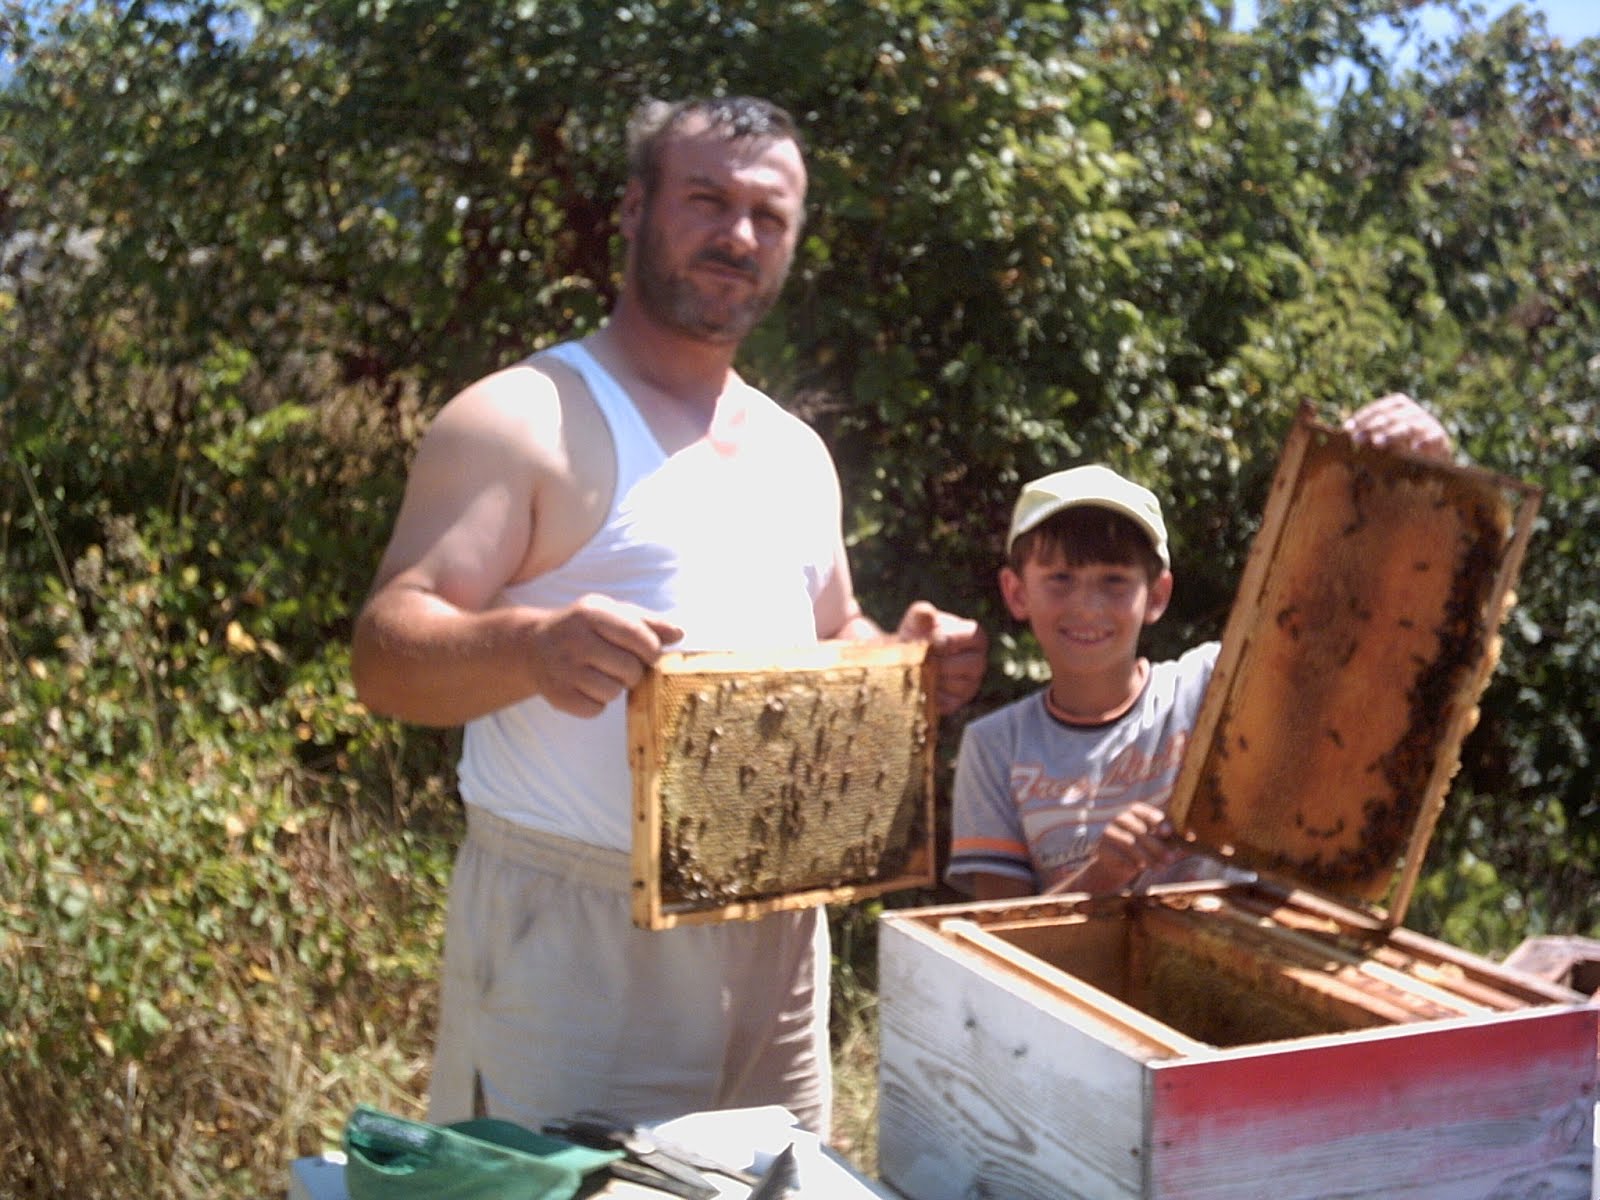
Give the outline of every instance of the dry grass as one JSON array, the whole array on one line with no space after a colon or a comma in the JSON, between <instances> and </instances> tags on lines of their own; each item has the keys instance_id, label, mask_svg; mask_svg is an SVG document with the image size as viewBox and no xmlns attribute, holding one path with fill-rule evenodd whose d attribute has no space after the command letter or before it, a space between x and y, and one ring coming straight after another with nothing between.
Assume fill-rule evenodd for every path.
<instances>
[{"instance_id":1,"label":"dry grass","mask_svg":"<svg viewBox=\"0 0 1600 1200\"><path fill-rule=\"evenodd\" d=\"M834 1046L835 1094L831 1141L832 1147L864 1175L875 1177L877 1172L878 1066L877 1012L875 996L863 996L843 1021L837 1020Z\"/></svg>"},{"instance_id":2,"label":"dry grass","mask_svg":"<svg viewBox=\"0 0 1600 1200\"><path fill-rule=\"evenodd\" d=\"M876 983L877 921L882 902L838 907L829 913L834 953L831 1020L834 1072L834 1106L831 1136L832 1146L862 1174L875 1177L877 1167L878 1069L878 1003Z\"/></svg>"}]
</instances>

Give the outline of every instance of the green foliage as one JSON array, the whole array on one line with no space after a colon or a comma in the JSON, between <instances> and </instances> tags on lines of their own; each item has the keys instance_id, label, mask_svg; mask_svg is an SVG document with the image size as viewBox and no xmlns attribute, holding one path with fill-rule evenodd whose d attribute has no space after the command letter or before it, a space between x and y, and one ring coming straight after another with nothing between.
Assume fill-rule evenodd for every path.
<instances>
[{"instance_id":1,"label":"green foliage","mask_svg":"<svg viewBox=\"0 0 1600 1200\"><path fill-rule=\"evenodd\" d=\"M279 1187L284 1157L322 1146L357 1097L413 1106L422 1088L447 852L457 830L448 738L373 721L352 698L344 648L426 414L468 378L600 321L613 290L623 121L637 98L721 90L772 94L807 125L812 176L807 234L781 307L747 343L741 368L823 431L842 467L855 572L869 609L888 620L917 595L985 618L997 647L982 709L1037 679L1037 654L1004 616L992 585L1010 502L1023 478L1091 458L1135 473L1167 497L1179 594L1149 643L1158 655L1221 630L1287 422L1303 401L1330 417L1396 387L1428 399L1474 461L1545 488L1518 602L1409 922L1486 953L1538 932L1599 932L1600 770L1599 490L1600 186L1596 43L1558 46L1524 12L1464 26L1404 71L1382 57L1375 24L1419 32L1403 0L1278 0L1249 33L1200 0L1073 4L917 0L583 3L578 0L225 0L44 6L8 1L0 19L16 59L0 101L0 826L0 1188L18 1196L263 1195ZM841 953L836 1031L854 1055L872 1018L871 911L835 915ZM1354 67L1342 94L1320 98L1304 81L1340 58Z\"/></svg>"},{"instance_id":2,"label":"green foliage","mask_svg":"<svg viewBox=\"0 0 1600 1200\"><path fill-rule=\"evenodd\" d=\"M7 427L17 433L0 476L5 566L0 592L0 951L0 1078L0 1153L7 1195L254 1194L275 1185L284 1150L319 1148L338 1128L302 1098L307 1080L365 1053L390 1072L389 1089L415 1077L430 1008L455 807L444 786L444 747L374 723L352 696L343 630L375 557L384 517L374 495L402 468L405 446L378 407L355 396L313 409L279 401L240 348L218 347L186 371L145 370L128 348L109 341L98 349L118 362L91 389L83 376L44 415L7 402ZM340 1069L322 1101L351 1106L353 1074ZM111 1152L95 1143L100 1122L126 1129Z\"/></svg>"}]
</instances>

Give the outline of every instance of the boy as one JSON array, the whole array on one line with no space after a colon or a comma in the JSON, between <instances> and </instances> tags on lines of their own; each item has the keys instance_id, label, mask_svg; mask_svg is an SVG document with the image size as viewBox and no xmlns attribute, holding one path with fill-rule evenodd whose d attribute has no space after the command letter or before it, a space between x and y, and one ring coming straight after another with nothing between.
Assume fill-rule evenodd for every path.
<instances>
[{"instance_id":1,"label":"boy","mask_svg":"<svg viewBox=\"0 0 1600 1200\"><path fill-rule=\"evenodd\" d=\"M1138 653L1139 634L1163 615L1173 591L1166 530L1159 503L1149 490L1100 465L1063 470L1026 484L1015 504L999 583L1011 615L1028 622L1052 670L1048 687L973 722L965 729L957 761L947 882L981 900L1063 891L1105 893L1162 882L1222 876L1228 869L1221 861L1188 852L1174 840L1164 812L1220 646L1207 642L1168 662L1152 664ZM1365 407L1345 424L1357 440L1447 457L1451 446L1438 421L1407 397L1392 394Z\"/></svg>"},{"instance_id":2,"label":"boy","mask_svg":"<svg viewBox=\"0 0 1600 1200\"><path fill-rule=\"evenodd\" d=\"M1153 665L1138 654L1139 633L1163 614L1173 590L1164 520L1154 494L1098 464L1058 472L1025 485L1016 504L1007 541L1008 562L1000 572L1001 593L1012 616L1029 623L1052 670L1049 687L970 724L964 733L956 768L949 882L985 900L1047 891L1111 892L1177 867L1179 852L1166 840L1165 805L1217 655L1216 642L1196 647L1176 660Z\"/></svg>"}]
</instances>

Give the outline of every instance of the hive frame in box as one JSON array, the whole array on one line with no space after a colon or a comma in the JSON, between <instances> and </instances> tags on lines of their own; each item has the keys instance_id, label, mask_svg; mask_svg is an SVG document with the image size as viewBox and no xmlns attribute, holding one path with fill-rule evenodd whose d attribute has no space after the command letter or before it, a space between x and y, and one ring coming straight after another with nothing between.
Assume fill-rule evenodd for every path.
<instances>
[{"instance_id":1,"label":"hive frame in box","mask_svg":"<svg viewBox=\"0 0 1600 1200\"><path fill-rule=\"evenodd\" d=\"M934 665L923 642L833 642L781 651L672 653L663 656L628 697L628 739L634 798L632 874L634 924L645 929L753 918L782 910L853 901L933 882L933 757L936 728Z\"/></svg>"},{"instance_id":2,"label":"hive frame in box","mask_svg":"<svg viewBox=\"0 0 1600 1200\"><path fill-rule=\"evenodd\" d=\"M913 1200L962 1200L973 1195L1128 1200L1325 1200L1499 1200L1532 1195L1588 1200L1595 1121L1597 1010L1580 995L1398 927L1497 648L1495 638L1530 532L1539 491L1485 471L1360 447L1303 413L1289 437L1172 802L1175 826L1201 848L1228 853L1248 882L1204 882L1107 897L1063 896L893 911L880 918L880 1172Z\"/></svg>"}]
</instances>

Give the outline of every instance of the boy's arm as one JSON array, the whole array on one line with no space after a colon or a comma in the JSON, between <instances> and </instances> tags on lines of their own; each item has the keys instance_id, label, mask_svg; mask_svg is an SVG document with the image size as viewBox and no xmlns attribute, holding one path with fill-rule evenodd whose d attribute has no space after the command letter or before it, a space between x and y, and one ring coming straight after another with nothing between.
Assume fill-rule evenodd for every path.
<instances>
[{"instance_id":1,"label":"boy's arm","mask_svg":"<svg viewBox=\"0 0 1600 1200\"><path fill-rule=\"evenodd\" d=\"M952 791L951 844L945 882L980 899L1034 895L1038 890L1025 833L1009 783L1012 765L1002 737L987 736L976 724L965 727L958 750Z\"/></svg>"}]
</instances>

